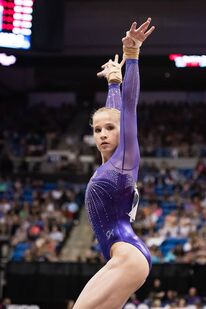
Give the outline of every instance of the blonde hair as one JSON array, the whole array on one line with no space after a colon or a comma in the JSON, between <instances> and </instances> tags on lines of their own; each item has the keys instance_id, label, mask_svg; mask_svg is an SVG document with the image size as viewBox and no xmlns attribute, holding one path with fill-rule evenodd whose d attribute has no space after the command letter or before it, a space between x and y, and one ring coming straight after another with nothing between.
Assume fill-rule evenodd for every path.
<instances>
[{"instance_id":1,"label":"blonde hair","mask_svg":"<svg viewBox=\"0 0 206 309\"><path fill-rule=\"evenodd\" d=\"M108 112L117 113L115 114L119 116L119 120L120 118L120 111L118 109L114 108L103 107L98 109L91 115L90 126L93 127L93 120L95 115L99 113L107 111Z\"/></svg>"}]
</instances>

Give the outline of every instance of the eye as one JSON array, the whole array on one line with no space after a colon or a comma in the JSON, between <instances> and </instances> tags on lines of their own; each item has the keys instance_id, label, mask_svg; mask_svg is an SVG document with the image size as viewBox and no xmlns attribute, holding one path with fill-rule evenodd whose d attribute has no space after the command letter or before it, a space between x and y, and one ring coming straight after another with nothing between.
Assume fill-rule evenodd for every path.
<instances>
[{"instance_id":1,"label":"eye","mask_svg":"<svg viewBox=\"0 0 206 309\"><path fill-rule=\"evenodd\" d=\"M100 133L101 131L101 129L99 128L95 128L94 132L96 133Z\"/></svg>"},{"instance_id":2,"label":"eye","mask_svg":"<svg viewBox=\"0 0 206 309\"><path fill-rule=\"evenodd\" d=\"M113 130L114 128L114 126L112 125L108 125L107 128L109 130Z\"/></svg>"}]
</instances>

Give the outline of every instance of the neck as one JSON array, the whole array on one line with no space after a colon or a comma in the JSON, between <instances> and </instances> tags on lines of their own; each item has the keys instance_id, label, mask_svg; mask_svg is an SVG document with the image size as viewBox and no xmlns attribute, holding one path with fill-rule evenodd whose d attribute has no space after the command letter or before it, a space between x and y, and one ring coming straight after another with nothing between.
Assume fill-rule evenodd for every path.
<instances>
[{"instance_id":1,"label":"neck","mask_svg":"<svg viewBox=\"0 0 206 309\"><path fill-rule=\"evenodd\" d=\"M107 162L111 156L107 155L103 155L101 152L102 164L103 164Z\"/></svg>"}]
</instances>

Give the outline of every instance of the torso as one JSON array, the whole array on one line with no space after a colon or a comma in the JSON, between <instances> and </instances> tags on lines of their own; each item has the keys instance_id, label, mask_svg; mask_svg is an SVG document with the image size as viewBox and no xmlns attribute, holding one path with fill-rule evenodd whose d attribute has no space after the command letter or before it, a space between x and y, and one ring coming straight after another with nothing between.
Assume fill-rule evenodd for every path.
<instances>
[{"instance_id":1,"label":"torso","mask_svg":"<svg viewBox=\"0 0 206 309\"><path fill-rule=\"evenodd\" d=\"M131 226L130 219L128 213L130 212L133 199L135 181L132 176L125 171L118 170L117 168L114 168L110 162L100 166L90 180L87 187L85 201L89 219L90 222L94 231L106 260L110 260L110 249L113 244L119 241L124 241L132 244L136 246L137 242L141 248L143 243L134 232ZM147 256L150 253L146 252Z\"/></svg>"}]
</instances>

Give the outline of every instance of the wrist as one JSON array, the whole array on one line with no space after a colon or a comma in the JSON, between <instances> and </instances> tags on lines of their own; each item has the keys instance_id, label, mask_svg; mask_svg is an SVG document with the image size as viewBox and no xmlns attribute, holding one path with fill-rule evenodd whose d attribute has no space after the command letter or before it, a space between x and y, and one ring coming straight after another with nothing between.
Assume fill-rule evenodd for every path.
<instances>
[{"instance_id":1,"label":"wrist","mask_svg":"<svg viewBox=\"0 0 206 309\"><path fill-rule=\"evenodd\" d=\"M128 47L123 45L123 58L126 59L139 59L140 48L136 47Z\"/></svg>"},{"instance_id":2,"label":"wrist","mask_svg":"<svg viewBox=\"0 0 206 309\"><path fill-rule=\"evenodd\" d=\"M108 84L109 89L118 88L120 87L120 83L111 82L109 83Z\"/></svg>"},{"instance_id":3,"label":"wrist","mask_svg":"<svg viewBox=\"0 0 206 309\"><path fill-rule=\"evenodd\" d=\"M120 66L115 66L117 67L111 67L108 73L107 78L109 84L121 84L122 82L122 75Z\"/></svg>"}]
</instances>

